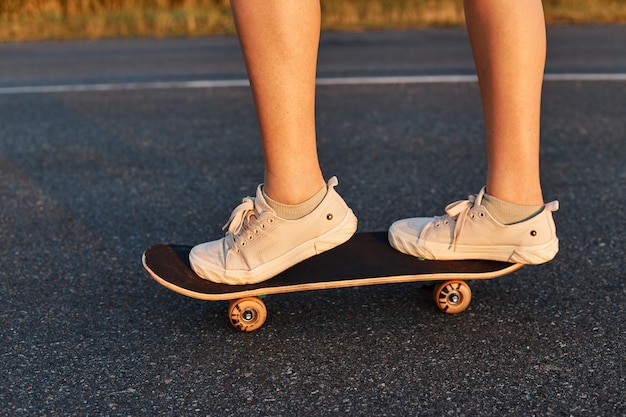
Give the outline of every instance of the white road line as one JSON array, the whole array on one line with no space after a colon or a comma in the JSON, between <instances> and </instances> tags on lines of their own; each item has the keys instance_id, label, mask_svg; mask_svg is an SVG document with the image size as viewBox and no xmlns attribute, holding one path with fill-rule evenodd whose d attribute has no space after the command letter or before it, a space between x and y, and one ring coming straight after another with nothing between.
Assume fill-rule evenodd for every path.
<instances>
[{"instance_id":1,"label":"white road line","mask_svg":"<svg viewBox=\"0 0 626 417\"><path fill-rule=\"evenodd\" d=\"M562 74L544 74L544 80L549 81L626 81L626 73L603 73L589 74L582 73L578 74L574 73L569 74L566 73Z\"/></svg>"},{"instance_id":2,"label":"white road line","mask_svg":"<svg viewBox=\"0 0 626 417\"><path fill-rule=\"evenodd\" d=\"M477 81L477 77L474 75L435 75L431 76L389 76L367 77L352 77L330 78L317 78L317 85L362 85L385 84L428 84L451 83L472 83Z\"/></svg>"},{"instance_id":3,"label":"white road line","mask_svg":"<svg viewBox=\"0 0 626 417\"><path fill-rule=\"evenodd\" d=\"M201 80L197 81L153 82L119 83L79 84L58 85L30 86L0 87L0 94L22 94L45 93L87 92L106 91L141 90L160 89L186 89L201 88L222 88L245 87L249 86L248 80Z\"/></svg>"},{"instance_id":4,"label":"white road line","mask_svg":"<svg viewBox=\"0 0 626 417\"><path fill-rule=\"evenodd\" d=\"M29 86L0 87L0 95L36 94L83 92L141 90L164 89L188 89L249 87L249 82L245 79L235 79L233 80L205 80L160 82L108 83ZM457 83L476 83L478 78L474 75L436 75L432 76L397 76L355 77L318 78L317 85L370 85L385 84L389 85L398 84L434 84ZM587 74L565 73L563 74L545 74L544 81L586 81L590 82L607 81L626 81L626 73L605 73Z\"/></svg>"}]
</instances>

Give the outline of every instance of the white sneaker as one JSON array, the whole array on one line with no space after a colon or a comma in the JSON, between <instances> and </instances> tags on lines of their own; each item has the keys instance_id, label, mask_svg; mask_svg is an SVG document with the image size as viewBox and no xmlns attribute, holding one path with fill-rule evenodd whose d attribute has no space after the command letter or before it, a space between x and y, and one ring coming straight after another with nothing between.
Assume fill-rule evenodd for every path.
<instances>
[{"instance_id":1,"label":"white sneaker","mask_svg":"<svg viewBox=\"0 0 626 417\"><path fill-rule=\"evenodd\" d=\"M552 212L558 210L558 200L546 204L541 212L529 219L515 224L505 225L494 220L485 207L481 204L485 190L484 186L479 194L470 196L468 200L459 201L448 205L444 216L432 218L415 218L400 220L392 224L389 230L389 243L396 249L404 253L427 259L440 260L483 259L528 264L541 264L554 258L558 251L558 240Z\"/></svg>"},{"instance_id":2,"label":"white sneaker","mask_svg":"<svg viewBox=\"0 0 626 417\"><path fill-rule=\"evenodd\" d=\"M194 246L189 257L192 268L200 277L214 282L238 285L257 283L268 279L296 264L308 258L328 250L345 242L355 233L357 226L357 219L352 211L334 189L338 182L334 176L329 180L327 193L323 200L313 212L297 220L286 220L278 217L267 204L263 196L261 185L257 188L256 198L246 197L240 205L232 212L229 222L223 227L228 229L224 238Z\"/></svg>"}]
</instances>

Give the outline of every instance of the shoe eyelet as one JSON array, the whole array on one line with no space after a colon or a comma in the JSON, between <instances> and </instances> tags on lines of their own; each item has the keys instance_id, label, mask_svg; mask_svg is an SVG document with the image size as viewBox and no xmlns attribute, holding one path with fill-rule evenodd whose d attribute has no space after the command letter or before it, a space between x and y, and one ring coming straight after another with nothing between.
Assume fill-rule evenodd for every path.
<instances>
[{"instance_id":1,"label":"shoe eyelet","mask_svg":"<svg viewBox=\"0 0 626 417\"><path fill-rule=\"evenodd\" d=\"M333 219L333 215L332 213L328 213L326 217L329 221Z\"/></svg>"},{"instance_id":2,"label":"shoe eyelet","mask_svg":"<svg viewBox=\"0 0 626 417\"><path fill-rule=\"evenodd\" d=\"M252 241L254 237L251 233L248 237L248 240Z\"/></svg>"},{"instance_id":3,"label":"shoe eyelet","mask_svg":"<svg viewBox=\"0 0 626 417\"><path fill-rule=\"evenodd\" d=\"M270 218L267 220L269 224L273 224L274 223L274 219L272 218Z\"/></svg>"},{"instance_id":4,"label":"shoe eyelet","mask_svg":"<svg viewBox=\"0 0 626 417\"><path fill-rule=\"evenodd\" d=\"M537 235L537 231L533 230L531 230L530 235L534 237Z\"/></svg>"},{"instance_id":5,"label":"shoe eyelet","mask_svg":"<svg viewBox=\"0 0 626 417\"><path fill-rule=\"evenodd\" d=\"M246 241L241 241L240 245L243 247L246 246Z\"/></svg>"},{"instance_id":6,"label":"shoe eyelet","mask_svg":"<svg viewBox=\"0 0 626 417\"><path fill-rule=\"evenodd\" d=\"M480 212L479 215L482 219L485 215L485 213L484 212Z\"/></svg>"}]
</instances>

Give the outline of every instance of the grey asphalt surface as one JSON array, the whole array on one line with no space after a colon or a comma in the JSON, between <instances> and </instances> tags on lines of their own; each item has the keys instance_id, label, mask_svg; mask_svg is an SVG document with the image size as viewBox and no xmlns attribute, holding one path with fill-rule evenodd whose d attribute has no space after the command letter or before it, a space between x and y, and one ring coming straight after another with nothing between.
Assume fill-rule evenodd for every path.
<instances>
[{"instance_id":1,"label":"grey asphalt surface","mask_svg":"<svg viewBox=\"0 0 626 417\"><path fill-rule=\"evenodd\" d=\"M261 181L263 165L252 101L248 88L161 89L44 94L0 94L0 415L193 415L228 416L409 415L626 416L625 246L626 206L626 81L547 81L544 88L542 131L542 170L545 199L559 199L562 208L555 214L562 249L553 263L525 268L499 280L472 283L474 301L465 313L449 317L437 311L429 292L418 285L394 285L269 296L266 326L252 334L240 334L227 324L225 303L196 301L171 292L153 282L141 268L141 254L146 247L158 242L197 243L218 237L231 209ZM384 230L395 218L442 214L444 205L478 191L484 180L483 129L476 83L441 84L320 86L318 90L319 151L324 172L339 177L339 190L360 219L360 230ZM235 38L204 38L0 44L0 87L96 83L238 79L246 76ZM437 30L323 35L319 76L473 74L473 64L464 30ZM550 27L547 73L626 73L625 26Z\"/></svg>"}]
</instances>

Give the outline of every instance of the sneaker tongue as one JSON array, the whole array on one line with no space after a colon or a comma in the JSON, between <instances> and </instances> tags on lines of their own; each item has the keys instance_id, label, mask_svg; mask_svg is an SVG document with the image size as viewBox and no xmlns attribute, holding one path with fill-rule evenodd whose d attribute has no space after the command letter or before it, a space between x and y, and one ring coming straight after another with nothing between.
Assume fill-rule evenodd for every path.
<instances>
[{"instance_id":1,"label":"sneaker tongue","mask_svg":"<svg viewBox=\"0 0 626 417\"><path fill-rule=\"evenodd\" d=\"M274 210L268 205L264 197L263 193L262 184L257 187L255 202L255 211L259 214L261 214L265 212L269 212L275 214Z\"/></svg>"},{"instance_id":2,"label":"sneaker tongue","mask_svg":"<svg viewBox=\"0 0 626 417\"><path fill-rule=\"evenodd\" d=\"M474 204L477 205L484 205L482 204L483 196L484 196L486 191L486 188L487 187L483 186L478 194L475 199Z\"/></svg>"}]
</instances>

